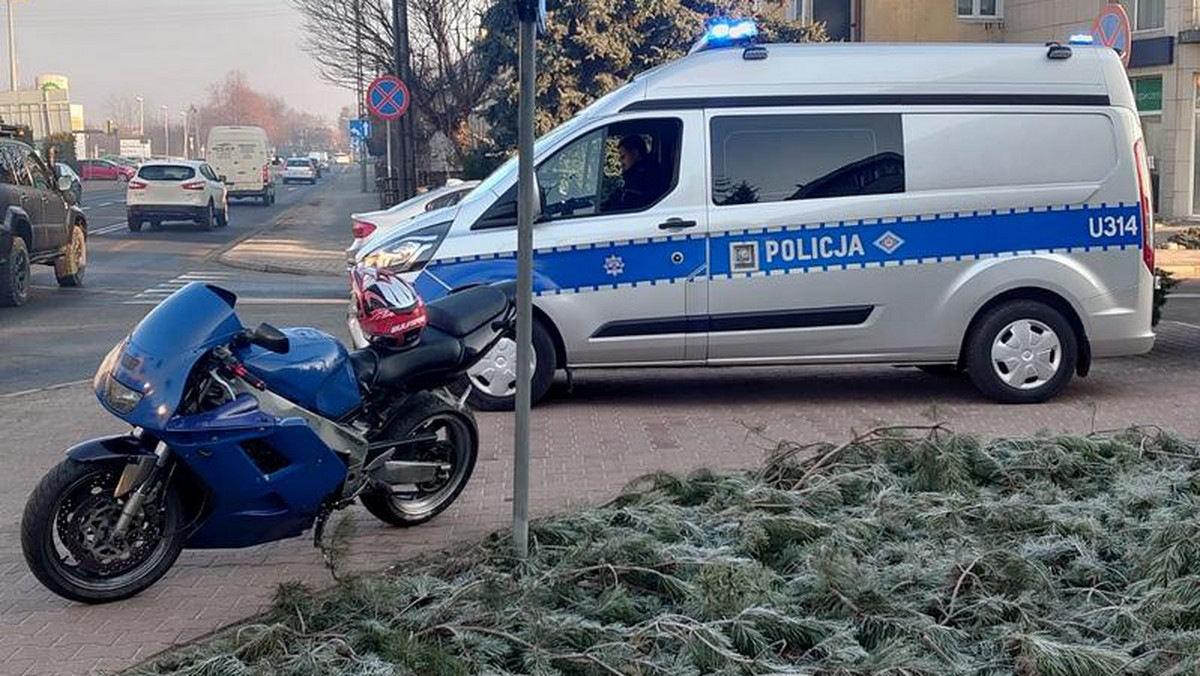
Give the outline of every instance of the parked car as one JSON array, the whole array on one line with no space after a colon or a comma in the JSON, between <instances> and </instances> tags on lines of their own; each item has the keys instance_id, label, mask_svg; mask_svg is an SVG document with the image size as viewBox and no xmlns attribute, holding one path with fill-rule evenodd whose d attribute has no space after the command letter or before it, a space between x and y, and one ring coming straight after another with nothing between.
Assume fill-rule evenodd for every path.
<instances>
[{"instance_id":1,"label":"parked car","mask_svg":"<svg viewBox=\"0 0 1200 676\"><path fill-rule=\"evenodd\" d=\"M78 205L82 205L82 180L70 165L64 162L58 162L53 165L55 170L57 179L67 178L70 182L70 191L74 198L74 204Z\"/></svg>"},{"instance_id":2,"label":"parked car","mask_svg":"<svg viewBox=\"0 0 1200 676\"><path fill-rule=\"evenodd\" d=\"M1145 143L1131 86L1116 51L1096 45L770 45L703 49L655 69L604 97L537 142L534 157L541 200L539 221L533 230L535 303L533 399L544 396L557 369L629 366L877 363L965 374L984 396L1002 403L1037 403L1058 395L1075 375L1086 376L1097 358L1144 354L1155 344L1150 319L1155 285L1151 186ZM453 289L516 278L517 171L511 160L454 208L420 215L363 248L359 258L410 276L424 299L438 299ZM476 407L511 407L516 384L512 345L501 344L468 377Z\"/></svg>"},{"instance_id":3,"label":"parked car","mask_svg":"<svg viewBox=\"0 0 1200 676\"><path fill-rule=\"evenodd\" d=\"M34 264L54 265L56 281L61 287L76 287L82 285L87 261L87 221L84 212L77 207L68 177L56 177L29 145L9 138L0 138L0 209L6 215L0 223L0 305L19 306L27 302L30 285L30 266Z\"/></svg>"},{"instance_id":4,"label":"parked car","mask_svg":"<svg viewBox=\"0 0 1200 676\"><path fill-rule=\"evenodd\" d=\"M262 204L269 206L275 202L275 187L270 167L269 141L266 131L259 127L243 126L218 126L210 131L207 142L207 160L219 176L224 176L231 199L250 198L261 200Z\"/></svg>"},{"instance_id":5,"label":"parked car","mask_svg":"<svg viewBox=\"0 0 1200 676\"><path fill-rule=\"evenodd\" d=\"M317 167L315 165L315 160L305 157L295 157L287 159L283 174L283 184L289 184L295 182L305 182L311 184L315 184L319 175Z\"/></svg>"},{"instance_id":6,"label":"parked car","mask_svg":"<svg viewBox=\"0 0 1200 676\"><path fill-rule=\"evenodd\" d=\"M194 221L207 229L227 226L229 222L227 187L208 163L190 160L151 161L141 166L136 177L129 182L127 191L128 227L131 232L139 232L145 223L155 228L165 221L182 220Z\"/></svg>"},{"instance_id":7,"label":"parked car","mask_svg":"<svg viewBox=\"0 0 1200 676\"><path fill-rule=\"evenodd\" d=\"M136 173L136 169L110 160L102 159L88 159L79 161L82 179L86 181L96 180L109 181L129 181Z\"/></svg>"},{"instance_id":8,"label":"parked car","mask_svg":"<svg viewBox=\"0 0 1200 676\"><path fill-rule=\"evenodd\" d=\"M358 252L369 238L376 235L382 236L404 222L423 213L456 205L479 184L479 181L460 181L452 179L444 186L430 190L411 199L396 205L386 210L355 214L351 216L353 241L346 251L348 262L353 263Z\"/></svg>"}]
</instances>

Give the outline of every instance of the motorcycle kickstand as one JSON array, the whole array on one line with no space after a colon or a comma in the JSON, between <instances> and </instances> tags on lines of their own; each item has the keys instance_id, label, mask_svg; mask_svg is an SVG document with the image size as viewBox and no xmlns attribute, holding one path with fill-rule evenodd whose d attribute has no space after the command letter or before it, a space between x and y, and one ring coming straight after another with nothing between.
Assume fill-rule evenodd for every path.
<instances>
[{"instance_id":1,"label":"motorcycle kickstand","mask_svg":"<svg viewBox=\"0 0 1200 676\"><path fill-rule=\"evenodd\" d=\"M316 517L314 525L313 538L313 546L321 550L324 531L329 519L332 514L332 510L327 507L322 507Z\"/></svg>"}]
</instances>

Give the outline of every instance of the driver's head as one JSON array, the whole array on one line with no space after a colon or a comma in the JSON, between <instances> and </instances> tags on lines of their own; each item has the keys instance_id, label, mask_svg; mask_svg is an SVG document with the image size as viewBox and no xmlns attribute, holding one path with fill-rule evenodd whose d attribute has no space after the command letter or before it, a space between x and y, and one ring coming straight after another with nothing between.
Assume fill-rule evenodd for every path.
<instances>
[{"instance_id":1,"label":"driver's head","mask_svg":"<svg viewBox=\"0 0 1200 676\"><path fill-rule=\"evenodd\" d=\"M633 134L623 137L618 146L619 158L624 171L628 171L642 159L648 155L648 150L645 141L640 135Z\"/></svg>"}]
</instances>

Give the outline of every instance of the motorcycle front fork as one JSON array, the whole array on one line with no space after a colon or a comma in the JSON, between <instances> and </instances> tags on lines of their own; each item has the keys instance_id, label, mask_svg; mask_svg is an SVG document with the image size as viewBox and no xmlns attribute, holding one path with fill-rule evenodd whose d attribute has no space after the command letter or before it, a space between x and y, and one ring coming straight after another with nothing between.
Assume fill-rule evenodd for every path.
<instances>
[{"instance_id":1,"label":"motorcycle front fork","mask_svg":"<svg viewBox=\"0 0 1200 676\"><path fill-rule=\"evenodd\" d=\"M114 498L119 499L125 495L129 495L112 534L119 537L126 532L133 520L140 512L146 500L154 490L159 477L170 460L170 450L165 442L159 441L155 449L155 459L148 457L127 465L114 492Z\"/></svg>"}]
</instances>

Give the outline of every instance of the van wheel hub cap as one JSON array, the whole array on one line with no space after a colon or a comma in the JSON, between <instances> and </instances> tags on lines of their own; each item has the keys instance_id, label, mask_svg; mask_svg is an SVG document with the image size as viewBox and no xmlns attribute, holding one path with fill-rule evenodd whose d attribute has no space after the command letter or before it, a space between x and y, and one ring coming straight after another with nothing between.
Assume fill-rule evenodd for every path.
<instances>
[{"instance_id":1,"label":"van wheel hub cap","mask_svg":"<svg viewBox=\"0 0 1200 676\"><path fill-rule=\"evenodd\" d=\"M1033 390L1044 386L1057 375L1062 365L1062 347L1059 337L1050 327L1039 321L1031 319L1013 321L997 334L991 350L992 365L995 373L1006 384L1019 390Z\"/></svg>"},{"instance_id":2,"label":"van wheel hub cap","mask_svg":"<svg viewBox=\"0 0 1200 676\"><path fill-rule=\"evenodd\" d=\"M516 368L516 342L508 338L502 338L491 351L486 354L483 359L470 369L467 374L472 386L480 392L495 397L515 397L517 379ZM531 375L536 369L537 355L535 350L531 358Z\"/></svg>"}]
</instances>

